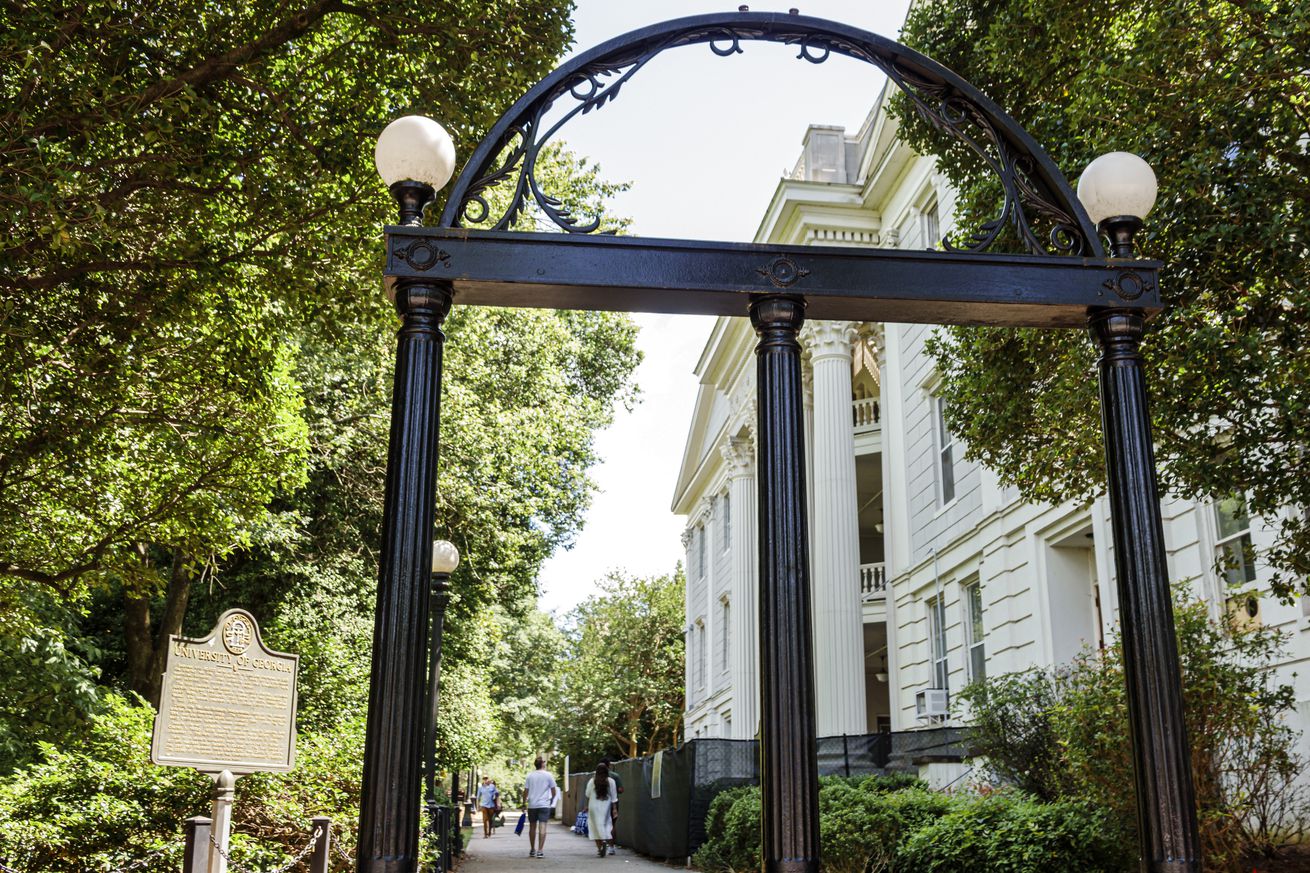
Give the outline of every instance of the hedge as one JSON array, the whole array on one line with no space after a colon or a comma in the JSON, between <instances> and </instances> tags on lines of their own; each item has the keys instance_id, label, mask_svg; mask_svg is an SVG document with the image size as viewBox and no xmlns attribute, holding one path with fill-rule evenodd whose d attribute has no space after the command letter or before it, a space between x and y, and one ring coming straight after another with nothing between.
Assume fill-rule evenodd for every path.
<instances>
[{"instance_id":1,"label":"hedge","mask_svg":"<svg viewBox=\"0 0 1310 873\"><path fill-rule=\"evenodd\" d=\"M1121 832L1113 816L1081 803L1043 803L1015 791L984 796L933 792L917 780L892 777L845 778L829 777L820 781L820 835L823 872L831 873L943 873L974 869L1012 873L1048 873L1052 870L1077 870L1081 873L1126 873L1133 869L1129 838ZM760 792L757 786L724 791L711 805L707 821L708 842L695 854L695 863L707 873L738 873L760 869Z\"/></svg>"}]
</instances>

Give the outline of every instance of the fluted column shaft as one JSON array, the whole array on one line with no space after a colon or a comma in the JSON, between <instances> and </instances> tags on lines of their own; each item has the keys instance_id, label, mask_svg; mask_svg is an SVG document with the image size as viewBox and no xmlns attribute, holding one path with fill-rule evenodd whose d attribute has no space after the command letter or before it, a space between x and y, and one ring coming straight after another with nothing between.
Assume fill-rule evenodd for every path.
<instances>
[{"instance_id":1,"label":"fluted column shaft","mask_svg":"<svg viewBox=\"0 0 1310 873\"><path fill-rule=\"evenodd\" d=\"M808 321L802 336L809 350L813 377L814 404L812 458L812 581L814 620L817 720L818 736L864 733L867 728L861 602L858 577L860 563L857 494L852 415L852 344L857 335L853 323L832 321Z\"/></svg>"},{"instance_id":2,"label":"fluted column shaft","mask_svg":"<svg viewBox=\"0 0 1310 873\"><path fill-rule=\"evenodd\" d=\"M729 494L732 510L732 574L730 588L730 624L731 650L730 677L733 701L733 738L745 739L754 737L759 725L758 614L757 578L758 574L757 496L754 452L748 439L733 437L723 451L729 466Z\"/></svg>"},{"instance_id":3,"label":"fluted column shaft","mask_svg":"<svg viewBox=\"0 0 1310 873\"><path fill-rule=\"evenodd\" d=\"M797 336L804 319L804 300L781 295L760 295L751 300L750 317L759 338L757 347L760 616L761 724L761 780L763 811L762 855L765 873L817 873L819 866L818 786L814 712L814 691L809 587L800 353Z\"/></svg>"},{"instance_id":4,"label":"fluted column shaft","mask_svg":"<svg viewBox=\"0 0 1310 873\"><path fill-rule=\"evenodd\" d=\"M403 319L398 335L369 699L364 755L357 869L362 873L412 873L417 869L423 733L425 724L424 701L434 501L437 461L443 336L440 327L451 306L451 288L437 282L400 282L396 290L396 306Z\"/></svg>"},{"instance_id":5,"label":"fluted column shaft","mask_svg":"<svg viewBox=\"0 0 1310 873\"><path fill-rule=\"evenodd\" d=\"M1109 496L1123 644L1123 653L1142 851L1140 869L1149 873L1195 873L1202 868L1188 738L1184 721L1180 672L1144 372L1139 348L1145 322L1142 314L1124 309L1094 312L1090 319L1091 333L1101 349L1099 376Z\"/></svg>"}]
</instances>

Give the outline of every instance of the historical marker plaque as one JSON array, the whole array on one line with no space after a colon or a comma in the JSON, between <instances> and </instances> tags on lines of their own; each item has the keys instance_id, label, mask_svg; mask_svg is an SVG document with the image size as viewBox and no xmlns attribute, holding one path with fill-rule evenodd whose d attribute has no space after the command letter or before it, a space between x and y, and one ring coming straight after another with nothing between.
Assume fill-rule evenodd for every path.
<instances>
[{"instance_id":1,"label":"historical marker plaque","mask_svg":"<svg viewBox=\"0 0 1310 873\"><path fill-rule=\"evenodd\" d=\"M170 639L159 710L155 720L151 759L155 764L192 767L207 772L229 771L235 774L290 770L294 766L296 694L298 656L273 651L264 647L254 616L242 609L225 611L207 638L194 640L172 635Z\"/></svg>"}]
</instances>

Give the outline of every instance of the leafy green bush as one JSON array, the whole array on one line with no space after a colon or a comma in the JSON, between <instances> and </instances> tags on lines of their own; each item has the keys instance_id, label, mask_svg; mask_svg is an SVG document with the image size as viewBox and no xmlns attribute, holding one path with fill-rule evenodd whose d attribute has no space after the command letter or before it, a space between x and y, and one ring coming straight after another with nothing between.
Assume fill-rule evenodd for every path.
<instances>
[{"instance_id":1,"label":"leafy green bush","mask_svg":"<svg viewBox=\"0 0 1310 873\"><path fill-rule=\"evenodd\" d=\"M153 858L146 870L177 870L181 864L183 823L188 816L209 815L212 780L188 768L154 766L149 760L154 709L108 693L101 712L91 717L88 729L71 743L42 745L43 760L0 781L0 861L20 871L83 873L87 869L118 869L136 860ZM307 844L313 816L330 816L335 838L346 852L353 852L358 815L364 724L361 718L346 722L337 731L299 735L295 770L280 774L254 774L238 779L233 813L232 858L242 866L271 869L286 863ZM345 870L340 854L335 853L334 865Z\"/></svg>"},{"instance_id":2,"label":"leafy green bush","mask_svg":"<svg viewBox=\"0 0 1310 873\"><path fill-rule=\"evenodd\" d=\"M1276 683L1271 667L1279 660L1283 637L1277 629L1211 620L1207 604L1187 598L1186 587L1175 589L1175 621L1182 669L1184 713L1192 748L1192 767L1206 867L1239 871L1243 855L1269 855L1280 842L1294 839L1306 825L1307 803L1295 780L1304 765L1295 751L1296 734L1283 720L1296 701L1291 685ZM1090 801L1117 818L1117 829L1136 845L1136 805L1120 640L1102 652L1086 651L1061 673L1034 671L993 678L964 689L974 727L971 742L994 776L1047 799Z\"/></svg>"},{"instance_id":3,"label":"leafy green bush","mask_svg":"<svg viewBox=\"0 0 1310 873\"><path fill-rule=\"evenodd\" d=\"M760 850L761 794L758 786L744 786L721 791L711 803L706 818L707 842L696 852L693 861L704 871L743 871L760 869Z\"/></svg>"},{"instance_id":4,"label":"leafy green bush","mask_svg":"<svg viewBox=\"0 0 1310 873\"><path fill-rule=\"evenodd\" d=\"M1046 804L1016 791L984 797L933 792L912 776L823 778L820 787L820 833L822 869L826 873L927 873L979 869L1025 873L1044 873L1048 870L1076 870L1080 873L1118 873L1132 868L1129 844L1113 815L1079 803ZM694 863L709 873L742 873L760 868L760 791L757 786L724 790L711 805L706 824L708 840L696 853Z\"/></svg>"},{"instance_id":5,"label":"leafy green bush","mask_svg":"<svg viewBox=\"0 0 1310 873\"><path fill-rule=\"evenodd\" d=\"M899 847L894 868L898 873L957 873L964 870L986 870L992 873L1042 873L1055 870L1085 873L1126 873L1134 868L1133 855L1113 815L1083 803L1043 803L1018 794L1003 793L959 803L944 815L910 834Z\"/></svg>"},{"instance_id":6,"label":"leafy green bush","mask_svg":"<svg viewBox=\"0 0 1310 873\"><path fill-rule=\"evenodd\" d=\"M103 711L91 718L89 731L75 743L42 745L44 761L19 771L0 783L0 860L22 871L66 871L80 873L86 869L117 869L127 863L159 852L176 870L180 865L182 823L186 817L205 813L211 780L190 769L155 767L148 762L154 711L113 694L104 696Z\"/></svg>"},{"instance_id":7,"label":"leafy green bush","mask_svg":"<svg viewBox=\"0 0 1310 873\"><path fill-rule=\"evenodd\" d=\"M1043 800L1052 801L1068 795L1071 787L1069 772L1053 721L1054 713L1062 694L1061 675L1051 671L1035 668L1019 672L992 677L966 686L957 697L968 706L968 718L971 728L969 741L975 756L984 760L986 769L994 779L1015 786Z\"/></svg>"}]
</instances>

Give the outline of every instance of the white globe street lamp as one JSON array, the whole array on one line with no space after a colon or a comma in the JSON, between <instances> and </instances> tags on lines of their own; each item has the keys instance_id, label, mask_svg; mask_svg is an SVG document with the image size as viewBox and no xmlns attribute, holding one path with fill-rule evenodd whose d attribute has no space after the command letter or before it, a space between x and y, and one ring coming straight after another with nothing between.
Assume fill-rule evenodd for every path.
<instances>
[{"instance_id":1,"label":"white globe street lamp","mask_svg":"<svg viewBox=\"0 0 1310 873\"><path fill-rule=\"evenodd\" d=\"M445 613L449 600L449 577L458 567L460 555L457 548L450 541L438 540L433 543L431 567L432 572L430 620L428 701L424 763L426 806L428 814L428 827L432 833L437 833L442 825L436 797L435 753L436 749L436 727L438 711L441 652ZM454 804L457 782L452 782L451 802ZM447 815L456 815L453 809Z\"/></svg>"},{"instance_id":2,"label":"white globe street lamp","mask_svg":"<svg viewBox=\"0 0 1310 873\"><path fill-rule=\"evenodd\" d=\"M1135 154L1124 152L1112 152L1100 156L1091 162L1080 176L1077 194L1093 223L1111 239L1113 256L1119 258L1134 257L1132 241L1155 202L1158 190L1155 173L1147 162Z\"/></svg>"},{"instance_id":3,"label":"white globe street lamp","mask_svg":"<svg viewBox=\"0 0 1310 873\"><path fill-rule=\"evenodd\" d=\"M400 204L401 224L407 226L420 225L423 211L431 202L436 191L446 185L454 171L456 159L455 147L447 131L437 122L424 116L412 115L399 118L389 124L379 136L375 151L375 165L380 175Z\"/></svg>"}]
</instances>

